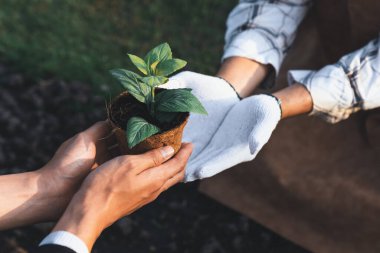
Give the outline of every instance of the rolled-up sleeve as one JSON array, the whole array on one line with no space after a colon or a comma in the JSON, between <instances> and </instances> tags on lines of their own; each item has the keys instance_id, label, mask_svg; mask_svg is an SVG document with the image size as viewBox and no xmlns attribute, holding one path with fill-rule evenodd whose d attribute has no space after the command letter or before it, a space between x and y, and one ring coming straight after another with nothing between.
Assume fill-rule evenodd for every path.
<instances>
[{"instance_id":1,"label":"rolled-up sleeve","mask_svg":"<svg viewBox=\"0 0 380 253\"><path fill-rule=\"evenodd\" d=\"M319 115L328 122L335 123L347 118L353 113L359 110L366 110L380 107L380 34L379 37L362 48L343 57L335 64L327 66L318 71L313 71L297 70L289 71L289 84L299 83L304 85L309 91L313 100L313 108L312 115Z\"/></svg>"},{"instance_id":2,"label":"rolled-up sleeve","mask_svg":"<svg viewBox=\"0 0 380 253\"><path fill-rule=\"evenodd\" d=\"M312 3L312 0L241 0L229 15L227 22L227 29L225 37L226 44L222 60L230 57L237 56L248 58L264 64L270 64L277 74L279 70L284 57L288 49L294 40L297 27L303 19Z\"/></svg>"}]
</instances>

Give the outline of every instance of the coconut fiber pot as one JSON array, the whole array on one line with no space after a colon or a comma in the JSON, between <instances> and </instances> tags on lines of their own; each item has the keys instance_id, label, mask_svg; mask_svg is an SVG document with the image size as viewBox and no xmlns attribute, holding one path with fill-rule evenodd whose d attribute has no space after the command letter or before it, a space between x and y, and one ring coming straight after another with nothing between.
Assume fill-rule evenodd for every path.
<instances>
[{"instance_id":1,"label":"coconut fiber pot","mask_svg":"<svg viewBox=\"0 0 380 253\"><path fill-rule=\"evenodd\" d=\"M146 139L131 149L128 147L126 131L125 132L128 120L132 117L137 116L142 117L150 122L154 123L148 113L145 105L137 100L126 92L124 92L119 95L109 104L107 109L109 122L110 121L120 149L121 154L140 154L150 150L166 146L172 146L176 154L181 147L183 131L187 123L189 117L189 113L181 113L177 119L172 124L164 126L157 124L163 131Z\"/></svg>"}]
</instances>

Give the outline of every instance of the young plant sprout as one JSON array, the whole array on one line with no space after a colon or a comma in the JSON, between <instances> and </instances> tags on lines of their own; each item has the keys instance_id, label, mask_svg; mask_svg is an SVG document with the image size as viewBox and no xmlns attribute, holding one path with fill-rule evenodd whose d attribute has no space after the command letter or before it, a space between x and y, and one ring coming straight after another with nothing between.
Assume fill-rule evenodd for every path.
<instances>
[{"instance_id":1,"label":"young plant sprout","mask_svg":"<svg viewBox=\"0 0 380 253\"><path fill-rule=\"evenodd\" d=\"M168 81L168 76L181 69L187 64L186 61L172 57L172 52L168 43L162 43L148 52L144 59L132 54L128 54L131 61L141 73L141 75L131 71L123 69L114 69L110 71L113 76L118 79L123 88L138 101L135 102L144 104L149 117L140 116L133 116L128 119L126 128L124 129L126 134L128 146L131 149L148 138L165 130L161 127L170 124L179 118L180 114L192 112L192 113L207 114L205 109L197 98L191 93L191 89L184 88L176 89L163 89L158 87Z\"/></svg>"}]
</instances>

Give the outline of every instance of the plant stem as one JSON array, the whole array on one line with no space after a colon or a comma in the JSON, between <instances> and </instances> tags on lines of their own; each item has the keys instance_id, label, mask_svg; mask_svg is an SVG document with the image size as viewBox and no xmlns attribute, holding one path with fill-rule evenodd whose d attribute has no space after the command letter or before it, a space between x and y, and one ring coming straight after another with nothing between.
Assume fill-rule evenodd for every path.
<instances>
[{"instance_id":1,"label":"plant stem","mask_svg":"<svg viewBox=\"0 0 380 253\"><path fill-rule=\"evenodd\" d=\"M156 89L152 88L150 94L148 95L149 97L148 103L147 104L148 110L151 116L154 117L155 113L154 109L155 97L155 90Z\"/></svg>"}]
</instances>

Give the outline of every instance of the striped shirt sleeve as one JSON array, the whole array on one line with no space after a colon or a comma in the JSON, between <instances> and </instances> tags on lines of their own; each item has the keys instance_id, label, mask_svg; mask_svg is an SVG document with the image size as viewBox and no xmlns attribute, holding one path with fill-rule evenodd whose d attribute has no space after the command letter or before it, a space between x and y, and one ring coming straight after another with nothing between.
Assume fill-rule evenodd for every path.
<instances>
[{"instance_id":1,"label":"striped shirt sleeve","mask_svg":"<svg viewBox=\"0 0 380 253\"><path fill-rule=\"evenodd\" d=\"M272 66L274 71L272 74L278 74L282 62L289 48L294 40L297 28L312 4L312 0L241 0L237 6L231 12L227 20L227 30L225 36L225 46L222 61L229 57L238 56L248 58L264 64L268 64Z\"/></svg>"},{"instance_id":2,"label":"striped shirt sleeve","mask_svg":"<svg viewBox=\"0 0 380 253\"><path fill-rule=\"evenodd\" d=\"M353 113L360 110L368 110L380 107L380 34L378 38L368 43L366 46L343 57L335 64L327 66L318 71L298 70L289 71L289 84L298 83L303 84L309 91L312 97L314 104L312 114L320 116L328 122L335 123L347 118Z\"/></svg>"}]
</instances>

